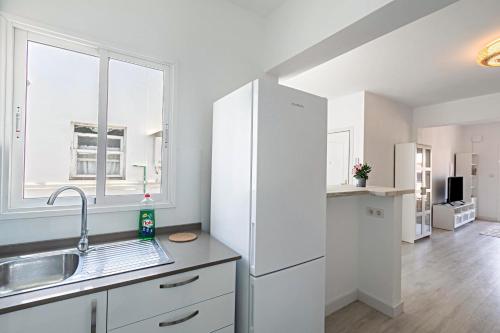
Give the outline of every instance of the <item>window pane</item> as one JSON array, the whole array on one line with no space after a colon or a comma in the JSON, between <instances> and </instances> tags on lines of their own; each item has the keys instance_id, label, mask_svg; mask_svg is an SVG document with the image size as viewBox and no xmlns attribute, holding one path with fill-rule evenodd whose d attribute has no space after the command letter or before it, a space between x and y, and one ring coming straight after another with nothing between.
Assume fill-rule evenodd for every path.
<instances>
[{"instance_id":1,"label":"window pane","mask_svg":"<svg viewBox=\"0 0 500 333\"><path fill-rule=\"evenodd\" d=\"M161 161L163 93L163 71L153 69L112 59L109 62L108 109L108 127L125 128L121 137L115 133L108 132L108 142L107 165L108 175L106 183L106 195L138 194L146 192L159 194L161 186ZM124 161L125 165L118 161L116 155L109 154L120 150L123 154L121 161ZM122 170L123 179L115 179L110 176L120 174L118 170Z\"/></svg>"},{"instance_id":2,"label":"window pane","mask_svg":"<svg viewBox=\"0 0 500 333\"><path fill-rule=\"evenodd\" d=\"M96 179L75 179L72 174L95 174L95 155L79 154L76 149L96 150L97 137L92 137L75 135L75 122L97 124L98 112L98 92L99 58L34 42L28 42L26 120L24 194L24 198L47 197L57 188L64 185L78 185L89 195L95 195ZM76 133L89 133L89 129L79 128ZM76 195L71 191L66 191L61 195Z\"/></svg>"},{"instance_id":3,"label":"window pane","mask_svg":"<svg viewBox=\"0 0 500 333\"><path fill-rule=\"evenodd\" d=\"M112 161L109 160L109 155L106 168L107 166L107 173L108 177L120 176L120 162Z\"/></svg>"},{"instance_id":4,"label":"window pane","mask_svg":"<svg viewBox=\"0 0 500 333\"><path fill-rule=\"evenodd\" d=\"M96 172L97 163L96 162L96 154L94 153L77 153L77 168L75 177L82 177L95 178Z\"/></svg>"},{"instance_id":5,"label":"window pane","mask_svg":"<svg viewBox=\"0 0 500 333\"><path fill-rule=\"evenodd\" d=\"M121 151L121 139L117 138L113 138L109 136L108 137L107 142L108 152L111 151Z\"/></svg>"},{"instance_id":6,"label":"window pane","mask_svg":"<svg viewBox=\"0 0 500 333\"><path fill-rule=\"evenodd\" d=\"M86 136L78 136L78 139L77 148L80 149L97 150L97 136L90 137Z\"/></svg>"}]
</instances>

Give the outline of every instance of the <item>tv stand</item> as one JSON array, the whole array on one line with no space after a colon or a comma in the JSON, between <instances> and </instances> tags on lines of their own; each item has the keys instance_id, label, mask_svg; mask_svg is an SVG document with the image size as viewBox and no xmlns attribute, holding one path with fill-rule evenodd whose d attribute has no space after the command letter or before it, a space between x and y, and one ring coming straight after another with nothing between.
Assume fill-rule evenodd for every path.
<instances>
[{"instance_id":1,"label":"tv stand","mask_svg":"<svg viewBox=\"0 0 500 333\"><path fill-rule=\"evenodd\" d=\"M471 222L475 220L476 214L476 208L473 202L467 203L460 201L455 202L439 204L433 205L433 227L452 231L461 226Z\"/></svg>"}]
</instances>

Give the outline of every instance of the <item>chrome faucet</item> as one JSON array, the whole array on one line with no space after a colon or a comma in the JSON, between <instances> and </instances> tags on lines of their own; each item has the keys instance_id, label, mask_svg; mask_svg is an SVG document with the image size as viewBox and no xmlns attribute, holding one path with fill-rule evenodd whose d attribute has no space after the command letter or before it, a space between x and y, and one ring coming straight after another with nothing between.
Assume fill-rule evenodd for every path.
<instances>
[{"instance_id":1,"label":"chrome faucet","mask_svg":"<svg viewBox=\"0 0 500 333\"><path fill-rule=\"evenodd\" d=\"M87 224L87 198L84 192L79 188L75 186L63 186L58 189L52 193L47 202L48 205L53 205L55 200L62 191L69 190L73 190L77 192L80 196L82 200L81 219L81 234L80 239L77 246L78 251L82 253L86 253L89 249L88 231Z\"/></svg>"}]
</instances>

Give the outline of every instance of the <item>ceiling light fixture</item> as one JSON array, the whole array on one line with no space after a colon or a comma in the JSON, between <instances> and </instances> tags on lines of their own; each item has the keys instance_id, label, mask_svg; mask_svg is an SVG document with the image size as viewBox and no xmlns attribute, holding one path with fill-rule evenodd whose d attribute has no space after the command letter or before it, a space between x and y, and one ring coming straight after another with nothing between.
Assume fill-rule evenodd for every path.
<instances>
[{"instance_id":1,"label":"ceiling light fixture","mask_svg":"<svg viewBox=\"0 0 500 333\"><path fill-rule=\"evenodd\" d=\"M485 46L478 54L477 60L478 64L485 66L496 67L500 67L500 38Z\"/></svg>"}]
</instances>

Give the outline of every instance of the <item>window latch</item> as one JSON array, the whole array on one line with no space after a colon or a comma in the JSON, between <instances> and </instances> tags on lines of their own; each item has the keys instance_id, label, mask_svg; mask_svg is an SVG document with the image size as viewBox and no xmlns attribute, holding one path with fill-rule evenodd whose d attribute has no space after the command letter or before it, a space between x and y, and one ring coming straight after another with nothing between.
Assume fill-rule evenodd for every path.
<instances>
[{"instance_id":1,"label":"window latch","mask_svg":"<svg viewBox=\"0 0 500 333\"><path fill-rule=\"evenodd\" d=\"M17 110L15 116L15 126L16 138L18 139L20 138L21 128L21 113L20 108L18 105Z\"/></svg>"}]
</instances>

